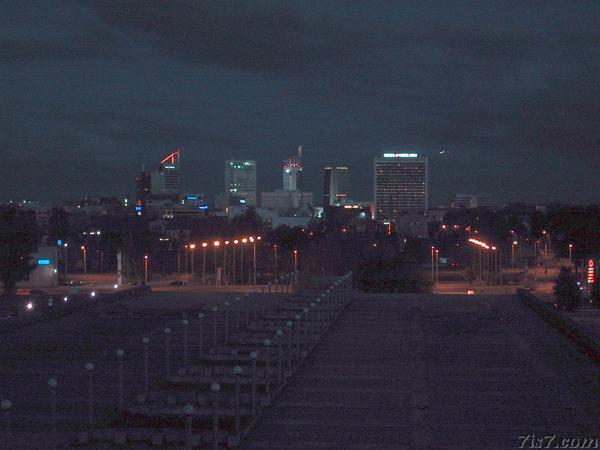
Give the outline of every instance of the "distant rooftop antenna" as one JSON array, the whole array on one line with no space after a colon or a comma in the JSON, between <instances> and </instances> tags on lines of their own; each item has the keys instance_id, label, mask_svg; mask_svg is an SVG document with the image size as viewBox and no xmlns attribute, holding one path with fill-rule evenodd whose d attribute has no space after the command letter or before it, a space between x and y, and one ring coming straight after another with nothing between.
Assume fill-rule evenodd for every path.
<instances>
[{"instance_id":1,"label":"distant rooftop antenna","mask_svg":"<svg viewBox=\"0 0 600 450\"><path fill-rule=\"evenodd\" d=\"M299 145L298 150L298 157L301 162L302 158L303 145Z\"/></svg>"}]
</instances>

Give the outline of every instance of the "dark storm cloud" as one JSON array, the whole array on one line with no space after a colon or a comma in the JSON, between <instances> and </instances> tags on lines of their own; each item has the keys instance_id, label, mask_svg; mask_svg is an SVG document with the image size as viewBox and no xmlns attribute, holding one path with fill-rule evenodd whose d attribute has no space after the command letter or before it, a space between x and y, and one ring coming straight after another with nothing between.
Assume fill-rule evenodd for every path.
<instances>
[{"instance_id":1,"label":"dark storm cloud","mask_svg":"<svg viewBox=\"0 0 600 450\"><path fill-rule=\"evenodd\" d=\"M108 1L94 1L90 2L100 17L109 24L139 32L151 38L164 53L188 61L201 64L222 64L233 67L255 69L260 71L279 70L291 71L308 67L325 62L337 61L342 62L356 50L345 45L354 38L342 27L338 27L331 16L326 15L320 16L310 12L311 6L318 6L316 2L233 1L229 2L201 1L154 1L134 0L125 4Z\"/></svg>"},{"instance_id":2,"label":"dark storm cloud","mask_svg":"<svg viewBox=\"0 0 600 450\"><path fill-rule=\"evenodd\" d=\"M71 61L92 58L115 57L121 56L119 51L118 40L111 34L101 32L97 30L89 30L84 33L73 33L62 38L30 39L5 39L0 48L0 62L13 63L41 60Z\"/></svg>"},{"instance_id":3,"label":"dark storm cloud","mask_svg":"<svg viewBox=\"0 0 600 450\"><path fill-rule=\"evenodd\" d=\"M9 106L26 100L48 105L51 115L34 111L13 120L15 130L6 141L7 152L19 142L36 142L32 149L42 155L57 149L49 129L59 129L63 140L71 140L100 167L115 167L110 155L121 151L131 162L152 160L173 145L187 147L186 162L194 188L215 193L222 182L222 160L231 155L258 159L262 189L271 189L279 185L279 163L300 143L305 144L308 186L318 193L322 164L339 161L354 167L357 198L370 198L371 179L357 173L371 164L372 157L384 146L417 148L432 157L432 203L444 202L456 191L473 190L493 193L500 199L597 201L600 182L593 168L599 164L600 74L600 2L478 2L216 1L149 0L61 2L58 10L53 2L38 1L33 8L14 1L1 27L0 63L9 72L8 82L0 91ZM451 161L438 154L442 147L452 153ZM578 184L590 186L582 198ZM118 189L126 189L130 180L123 180Z\"/></svg>"}]
</instances>

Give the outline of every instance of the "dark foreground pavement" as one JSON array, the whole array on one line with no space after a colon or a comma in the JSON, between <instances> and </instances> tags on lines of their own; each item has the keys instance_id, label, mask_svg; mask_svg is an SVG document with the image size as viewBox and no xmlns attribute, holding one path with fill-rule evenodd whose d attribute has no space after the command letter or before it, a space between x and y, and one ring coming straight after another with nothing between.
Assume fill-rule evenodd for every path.
<instances>
[{"instance_id":1,"label":"dark foreground pavement","mask_svg":"<svg viewBox=\"0 0 600 450\"><path fill-rule=\"evenodd\" d=\"M245 443L245 449L305 449L334 448L347 449L450 448L461 449L532 448L533 436L552 448L560 448L562 438L600 438L600 368L557 331L512 296L366 295L357 297L276 402L266 413L258 427Z\"/></svg>"}]
</instances>

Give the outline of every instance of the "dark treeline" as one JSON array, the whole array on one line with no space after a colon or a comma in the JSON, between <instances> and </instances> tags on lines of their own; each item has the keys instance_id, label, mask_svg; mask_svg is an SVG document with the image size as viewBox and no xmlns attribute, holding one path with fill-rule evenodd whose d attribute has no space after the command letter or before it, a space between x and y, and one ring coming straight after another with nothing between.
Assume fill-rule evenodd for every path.
<instances>
[{"instance_id":1,"label":"dark treeline","mask_svg":"<svg viewBox=\"0 0 600 450\"><path fill-rule=\"evenodd\" d=\"M74 212L68 213L61 208L53 209L45 222L38 227L34 213L9 207L2 207L0 218L0 267L2 284L12 289L17 281L26 278L33 267L30 256L41 242L53 246L60 240L69 247L61 247L60 272L64 272L66 263L69 273L81 273L83 268L82 247L86 249L88 272L115 273L117 268L117 253L121 253L123 274L127 280L140 281L144 271L144 256L148 255L151 262L151 276L170 275L189 271L188 258L192 257L188 245L195 242L196 274L202 257L206 255L207 271L214 271L215 255L219 265L224 260L223 245L218 249L212 246L213 242L261 236L261 240L254 245L245 244L244 271L250 270L250 253L256 248L257 283L265 283L282 274L293 272L296 262L302 274L340 274L353 269L357 286L367 291L406 292L430 289L430 276L421 277L422 265L430 263L430 246L435 245L443 256L456 261L464 268L470 267L474 250L464 242L473 235L492 242L507 254L514 238L533 247L533 241L541 239L544 230L550 237L548 244L555 254L564 257L568 254L568 243L572 244L574 258L585 258L600 254L600 211L598 207L551 207L545 214L525 205L513 205L499 210L451 210L441 222L430 225L430 239L413 239L398 235L368 219L363 222L331 225L324 221L316 221L303 228L281 226L273 230L250 209L240 216L231 218L208 215L201 217L178 217L168 220L129 215L125 209L122 214L100 215ZM205 250L200 247L202 241L209 244Z\"/></svg>"}]
</instances>

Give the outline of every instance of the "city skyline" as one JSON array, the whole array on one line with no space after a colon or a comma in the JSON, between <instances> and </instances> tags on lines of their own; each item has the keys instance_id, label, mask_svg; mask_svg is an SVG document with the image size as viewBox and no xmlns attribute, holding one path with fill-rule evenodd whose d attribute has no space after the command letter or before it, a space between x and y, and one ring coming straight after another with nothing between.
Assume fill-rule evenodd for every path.
<instances>
[{"instance_id":1,"label":"city skyline","mask_svg":"<svg viewBox=\"0 0 600 450\"><path fill-rule=\"evenodd\" d=\"M0 89L4 107L0 115L0 133L4 163L0 169L0 198L30 198L53 202L95 194L118 195L131 191L130 175L174 148L181 148L187 165L182 172L183 191L195 191L201 185L222 186L222 162L233 153L241 159L256 160L260 171L258 192L280 185L280 162L301 142L305 149L305 189L321 197L322 166L340 160L357 174L383 148L392 146L399 151L417 151L430 159L431 205L448 203L456 192L494 192L499 201L597 203L600 181L593 170L599 165L598 96L598 49L600 6L595 2L500 5L486 2L449 5L441 3L391 5L374 1L368 10L357 4L331 2L320 5L300 3L269 4L241 3L235 8L209 2L191 7L184 2L112 4L66 0L58 7L51 1L7 5L3 15L1 65L7 79ZM372 175L356 176L354 190L356 198L371 198Z\"/></svg>"}]
</instances>

